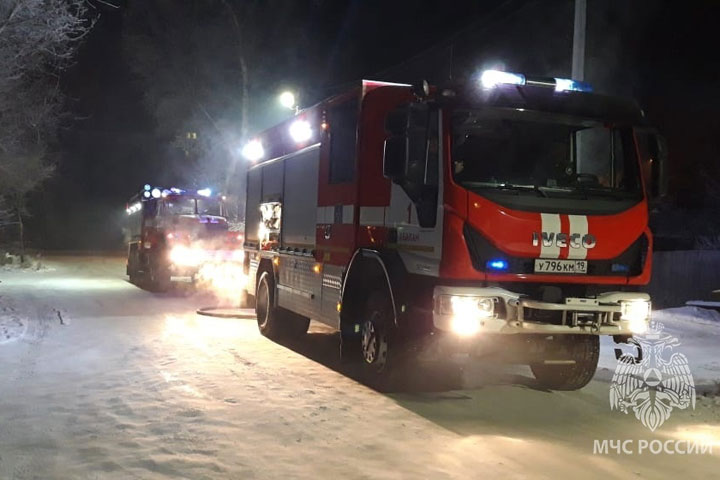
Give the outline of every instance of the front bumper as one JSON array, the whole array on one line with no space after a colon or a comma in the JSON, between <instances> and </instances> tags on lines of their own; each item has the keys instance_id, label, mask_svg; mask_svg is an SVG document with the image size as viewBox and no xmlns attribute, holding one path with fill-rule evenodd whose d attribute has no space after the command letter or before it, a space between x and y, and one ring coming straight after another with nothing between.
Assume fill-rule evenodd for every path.
<instances>
[{"instance_id":1,"label":"front bumper","mask_svg":"<svg viewBox=\"0 0 720 480\"><path fill-rule=\"evenodd\" d=\"M242 265L244 254L243 250L228 250L191 247L181 245L172 247L168 254L168 259L170 271L173 276L186 276L190 277L194 276L204 267L212 265Z\"/></svg>"},{"instance_id":2,"label":"front bumper","mask_svg":"<svg viewBox=\"0 0 720 480\"><path fill-rule=\"evenodd\" d=\"M631 327L631 321L621 319L621 302L634 301L650 301L650 296L644 293L628 292L611 292L600 294L593 298L566 298L564 303L553 303L534 300L513 292L498 287L463 287L435 286L433 305L438 306L437 298L442 295L476 296L494 298L497 306L492 316L480 319L477 334L487 333L510 334L578 334L631 336L636 332ZM436 306L433 310L433 323L435 328L441 331L453 332L454 314L442 314ZM550 321L538 321L533 313L548 314L554 318Z\"/></svg>"}]
</instances>

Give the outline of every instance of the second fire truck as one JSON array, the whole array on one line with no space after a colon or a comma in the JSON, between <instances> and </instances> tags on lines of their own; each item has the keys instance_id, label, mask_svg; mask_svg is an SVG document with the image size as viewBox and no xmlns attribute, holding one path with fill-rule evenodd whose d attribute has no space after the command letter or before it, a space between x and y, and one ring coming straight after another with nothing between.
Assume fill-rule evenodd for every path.
<instances>
[{"instance_id":1,"label":"second fire truck","mask_svg":"<svg viewBox=\"0 0 720 480\"><path fill-rule=\"evenodd\" d=\"M131 282L144 285L153 290L164 291L170 287L171 277L195 277L202 266L211 262L242 261L242 233L229 230L222 196L213 195L210 189L192 190L156 187L146 184L143 189L129 200L126 206L127 219L126 226L126 237L128 251L127 274Z\"/></svg>"},{"instance_id":2,"label":"second fire truck","mask_svg":"<svg viewBox=\"0 0 720 480\"><path fill-rule=\"evenodd\" d=\"M260 332L272 337L304 334L311 318L340 330L343 356L360 362L370 382L387 378L410 348L430 344L488 354L503 354L530 366L539 383L550 389L580 389L593 377L598 361L600 334L625 342L648 327L651 299L640 290L651 278L652 236L648 226L648 201L663 190L664 159L650 154L658 143L635 102L592 93L586 84L563 78L542 78L491 70L462 86L439 88L365 81L350 91L333 97L258 135L244 147L244 155L254 163L248 171L245 234L247 293L254 298Z\"/></svg>"}]
</instances>

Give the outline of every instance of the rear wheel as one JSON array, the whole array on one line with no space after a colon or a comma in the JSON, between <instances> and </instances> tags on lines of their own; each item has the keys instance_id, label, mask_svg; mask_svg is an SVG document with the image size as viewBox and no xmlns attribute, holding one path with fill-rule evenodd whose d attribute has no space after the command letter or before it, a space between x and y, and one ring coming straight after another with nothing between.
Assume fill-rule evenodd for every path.
<instances>
[{"instance_id":1,"label":"rear wheel","mask_svg":"<svg viewBox=\"0 0 720 480\"><path fill-rule=\"evenodd\" d=\"M281 308L275 305L275 287L274 280L270 272L265 271L261 274L258 284L255 297L255 308L257 317L258 327L260 331L264 336L275 339L280 338L290 338L300 336L306 333L309 327L310 319Z\"/></svg>"},{"instance_id":2,"label":"rear wheel","mask_svg":"<svg viewBox=\"0 0 720 480\"><path fill-rule=\"evenodd\" d=\"M577 390L585 386L593 377L597 368L599 353L599 337L595 335L563 335L554 337L549 341L545 361L530 364L530 368L538 382L544 387L554 390Z\"/></svg>"}]
</instances>

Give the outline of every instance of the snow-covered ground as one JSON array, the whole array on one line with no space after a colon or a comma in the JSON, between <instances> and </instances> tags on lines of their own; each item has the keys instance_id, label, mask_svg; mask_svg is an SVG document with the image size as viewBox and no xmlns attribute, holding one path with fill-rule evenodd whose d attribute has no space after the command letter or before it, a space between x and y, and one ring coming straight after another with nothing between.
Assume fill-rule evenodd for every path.
<instances>
[{"instance_id":1,"label":"snow-covered ground","mask_svg":"<svg viewBox=\"0 0 720 480\"><path fill-rule=\"evenodd\" d=\"M429 382L427 390L382 395L341 374L336 360L337 336L316 325L305 340L288 348L259 336L254 321L195 316L194 309L211 304L213 299L181 289L174 294L151 294L126 282L122 258L79 257L48 259L50 270L37 272L0 271L0 479L151 479L436 478L716 478L720 467L720 397L699 395L695 410L678 410L653 434L632 417L609 411L608 382L615 367L612 341L604 342L600 368L595 380L580 392L549 392L535 389L527 367L497 367L479 359L467 365L459 390L439 390ZM655 313L681 342L701 392L710 393L720 377L720 313L688 308ZM593 440L698 440L716 445L712 455L593 454Z\"/></svg>"}]
</instances>

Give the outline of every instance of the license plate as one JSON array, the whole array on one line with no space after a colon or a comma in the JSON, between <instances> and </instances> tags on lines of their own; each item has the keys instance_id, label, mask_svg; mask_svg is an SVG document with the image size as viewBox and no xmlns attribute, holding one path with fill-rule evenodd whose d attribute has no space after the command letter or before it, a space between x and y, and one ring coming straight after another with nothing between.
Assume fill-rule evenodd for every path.
<instances>
[{"instance_id":1,"label":"license plate","mask_svg":"<svg viewBox=\"0 0 720 480\"><path fill-rule=\"evenodd\" d=\"M581 260L559 260L535 259L534 270L535 273L546 273L569 274L587 274L587 261Z\"/></svg>"}]
</instances>

